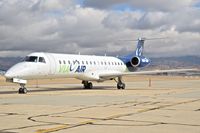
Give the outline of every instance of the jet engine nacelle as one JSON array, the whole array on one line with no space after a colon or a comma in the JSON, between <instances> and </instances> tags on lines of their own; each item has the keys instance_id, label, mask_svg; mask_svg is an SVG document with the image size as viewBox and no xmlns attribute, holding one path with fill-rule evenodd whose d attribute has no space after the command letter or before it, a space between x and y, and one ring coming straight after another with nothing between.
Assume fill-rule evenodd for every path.
<instances>
[{"instance_id":1,"label":"jet engine nacelle","mask_svg":"<svg viewBox=\"0 0 200 133\"><path fill-rule=\"evenodd\" d=\"M133 68L134 67L144 67L150 63L150 60L149 59L145 57L140 57L136 56L132 58L131 58L130 62Z\"/></svg>"}]
</instances>

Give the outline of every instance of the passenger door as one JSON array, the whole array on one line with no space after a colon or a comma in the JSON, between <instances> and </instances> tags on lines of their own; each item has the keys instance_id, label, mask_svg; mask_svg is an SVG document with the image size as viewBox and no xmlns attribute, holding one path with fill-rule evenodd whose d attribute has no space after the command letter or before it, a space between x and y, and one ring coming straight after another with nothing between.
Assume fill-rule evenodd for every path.
<instances>
[{"instance_id":1,"label":"passenger door","mask_svg":"<svg viewBox=\"0 0 200 133\"><path fill-rule=\"evenodd\" d=\"M47 60L48 69L47 67L48 71L48 75L54 75L56 72L56 62L54 56L50 54L46 54Z\"/></svg>"}]
</instances>

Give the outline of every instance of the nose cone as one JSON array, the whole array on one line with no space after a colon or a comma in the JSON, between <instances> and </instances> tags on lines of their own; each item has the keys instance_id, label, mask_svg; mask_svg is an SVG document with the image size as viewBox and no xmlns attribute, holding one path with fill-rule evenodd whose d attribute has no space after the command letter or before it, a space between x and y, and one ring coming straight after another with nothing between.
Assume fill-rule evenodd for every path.
<instances>
[{"instance_id":1,"label":"nose cone","mask_svg":"<svg viewBox=\"0 0 200 133\"><path fill-rule=\"evenodd\" d=\"M5 75L6 79L10 79L14 78L14 73L8 70L5 74L4 77Z\"/></svg>"},{"instance_id":2,"label":"nose cone","mask_svg":"<svg viewBox=\"0 0 200 133\"><path fill-rule=\"evenodd\" d=\"M10 79L19 77L20 75L19 71L21 70L15 67L11 67L5 74L4 77L5 75L6 79Z\"/></svg>"},{"instance_id":3,"label":"nose cone","mask_svg":"<svg viewBox=\"0 0 200 133\"><path fill-rule=\"evenodd\" d=\"M25 71L26 71L26 68L23 63L18 63L20 64L17 64L12 67L5 73L5 77L8 79L17 78L19 78L23 76Z\"/></svg>"}]
</instances>

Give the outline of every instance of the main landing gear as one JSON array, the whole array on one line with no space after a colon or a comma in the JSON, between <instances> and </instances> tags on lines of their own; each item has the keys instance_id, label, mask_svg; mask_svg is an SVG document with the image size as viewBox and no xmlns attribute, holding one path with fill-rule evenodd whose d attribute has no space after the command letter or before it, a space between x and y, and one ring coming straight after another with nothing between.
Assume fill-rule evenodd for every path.
<instances>
[{"instance_id":1,"label":"main landing gear","mask_svg":"<svg viewBox=\"0 0 200 133\"><path fill-rule=\"evenodd\" d=\"M125 85L122 81L122 78L120 77L118 77L118 81L116 81L117 83L117 89L125 89Z\"/></svg>"},{"instance_id":2,"label":"main landing gear","mask_svg":"<svg viewBox=\"0 0 200 133\"><path fill-rule=\"evenodd\" d=\"M84 84L84 89L92 89L93 87L93 86L92 82L86 81L82 81L83 86Z\"/></svg>"},{"instance_id":3,"label":"main landing gear","mask_svg":"<svg viewBox=\"0 0 200 133\"><path fill-rule=\"evenodd\" d=\"M25 94L29 91L25 88L25 84L20 84L21 87L19 88L18 93L21 94Z\"/></svg>"},{"instance_id":4,"label":"main landing gear","mask_svg":"<svg viewBox=\"0 0 200 133\"><path fill-rule=\"evenodd\" d=\"M117 89L125 89L125 85L122 81L122 77L118 77L118 80L114 79L117 83ZM86 81L82 81L82 83L84 87L84 89L92 89L93 87L93 86L92 82Z\"/></svg>"}]
</instances>

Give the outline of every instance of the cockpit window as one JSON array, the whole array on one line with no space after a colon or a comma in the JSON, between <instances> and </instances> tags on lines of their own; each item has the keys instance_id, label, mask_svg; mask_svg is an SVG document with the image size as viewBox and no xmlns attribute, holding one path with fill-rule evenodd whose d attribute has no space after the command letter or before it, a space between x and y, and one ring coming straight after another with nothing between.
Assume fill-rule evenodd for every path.
<instances>
[{"instance_id":1,"label":"cockpit window","mask_svg":"<svg viewBox=\"0 0 200 133\"><path fill-rule=\"evenodd\" d=\"M27 62L37 62L38 57L36 56L28 56L26 57L25 57L24 61Z\"/></svg>"},{"instance_id":2,"label":"cockpit window","mask_svg":"<svg viewBox=\"0 0 200 133\"><path fill-rule=\"evenodd\" d=\"M46 63L44 57L39 57L39 62L44 63Z\"/></svg>"}]
</instances>

